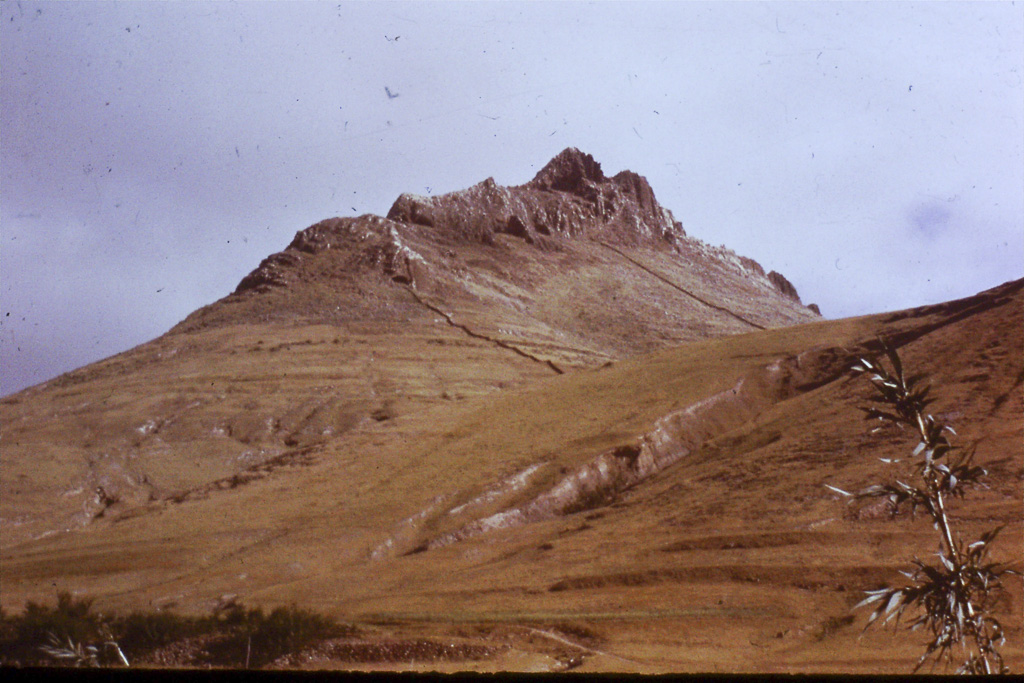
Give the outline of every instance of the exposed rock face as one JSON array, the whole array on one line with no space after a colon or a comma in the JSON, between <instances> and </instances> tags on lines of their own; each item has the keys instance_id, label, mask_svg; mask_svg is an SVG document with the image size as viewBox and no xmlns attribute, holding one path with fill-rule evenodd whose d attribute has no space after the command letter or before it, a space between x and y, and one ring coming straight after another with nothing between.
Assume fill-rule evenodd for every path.
<instances>
[{"instance_id":1,"label":"exposed rock face","mask_svg":"<svg viewBox=\"0 0 1024 683\"><path fill-rule=\"evenodd\" d=\"M468 189L436 197L426 197L410 194L402 194L389 211L388 218L395 221L433 227L439 236L490 242L495 234L510 234L532 243L545 243L543 238L555 235L566 237L589 237L627 245L673 242L685 236L681 223L675 221L670 212L659 205L647 180L629 170L607 179L593 157L571 147L557 155L527 184L516 187L501 187L491 178Z\"/></svg>"},{"instance_id":2,"label":"exposed rock face","mask_svg":"<svg viewBox=\"0 0 1024 683\"><path fill-rule=\"evenodd\" d=\"M767 274L768 278L782 294L799 303L800 299L796 289L789 280L779 273L773 270Z\"/></svg>"},{"instance_id":3,"label":"exposed rock face","mask_svg":"<svg viewBox=\"0 0 1024 683\"><path fill-rule=\"evenodd\" d=\"M290 281L288 274L299 262L299 258L295 253L286 251L273 254L262 261L256 269L243 278L234 292L239 293L251 290L258 291L264 291L270 288L287 286Z\"/></svg>"},{"instance_id":4,"label":"exposed rock face","mask_svg":"<svg viewBox=\"0 0 1024 683\"><path fill-rule=\"evenodd\" d=\"M261 262L258 268L244 278L235 290L236 295L250 290L263 291L275 287L286 286L295 280L299 265L307 255L314 256L329 250L348 252L354 264L372 268L400 283L412 283L417 265L425 263L423 257L405 245L400 234L401 224L374 215L367 215L355 218L333 218L322 221L298 233L285 251L272 255Z\"/></svg>"},{"instance_id":5,"label":"exposed rock face","mask_svg":"<svg viewBox=\"0 0 1024 683\"><path fill-rule=\"evenodd\" d=\"M604 175L600 165L591 155L583 153L575 148L567 148L555 157L539 171L530 184L540 189L562 191L582 195L581 189L596 183L604 183L607 179Z\"/></svg>"},{"instance_id":6,"label":"exposed rock face","mask_svg":"<svg viewBox=\"0 0 1024 683\"><path fill-rule=\"evenodd\" d=\"M733 387L660 418L651 431L640 436L633 442L610 449L575 469L564 473L551 487L524 503L472 521L458 529L435 538L420 547L429 549L441 547L490 531L553 518L558 516L607 504L623 491L656 474L696 451L702 443L751 421L775 404L833 381L842 376L857 357L857 352L835 348L815 347L795 356L779 359L740 378ZM491 499L516 492L502 481L490 494ZM534 467L517 475L524 481L539 467ZM447 514L454 515L477 502L472 501Z\"/></svg>"}]
</instances>

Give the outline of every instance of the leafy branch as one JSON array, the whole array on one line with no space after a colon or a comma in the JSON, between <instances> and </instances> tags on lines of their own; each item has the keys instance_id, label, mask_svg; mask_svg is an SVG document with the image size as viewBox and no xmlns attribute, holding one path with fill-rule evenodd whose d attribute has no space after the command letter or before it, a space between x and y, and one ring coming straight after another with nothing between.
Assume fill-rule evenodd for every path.
<instances>
[{"instance_id":1,"label":"leafy branch","mask_svg":"<svg viewBox=\"0 0 1024 683\"><path fill-rule=\"evenodd\" d=\"M86 645L80 642L76 643L70 636L66 636L64 642L53 633L48 633L49 645L39 646L41 651L60 662L70 664L76 667L86 666L97 667L112 663L128 667L129 663L117 642L113 640L105 640L100 648L95 645Z\"/></svg>"},{"instance_id":2,"label":"leafy branch","mask_svg":"<svg viewBox=\"0 0 1024 683\"><path fill-rule=\"evenodd\" d=\"M912 630L926 628L932 637L914 669L915 673L930 657L952 663L955 647L963 657L957 673L1008 673L997 648L1005 642L1002 626L992 614L1004 575L1017 573L1000 563L988 561L989 548L1003 526L984 532L977 541L966 544L950 523L946 504L953 498L963 498L967 488L981 485L987 470L973 463L976 448L963 449L953 445L948 437L957 433L926 411L933 400L922 376L906 376L899 354L884 342L882 346L889 363L889 370L881 361L862 358L851 370L867 376L878 393L871 400L873 405L863 408L865 419L884 423L871 431L879 432L886 423L914 430L920 438L909 459L911 477L882 484L873 484L854 494L832 486L827 487L853 500L887 498L893 510L909 506L912 513L924 509L940 538L936 564L927 564L915 558L911 572L899 572L909 579L909 585L898 588L886 586L872 591L853 609L875 605L866 628L877 621L897 627L906 610L918 613L906 626ZM885 464L896 464L901 460L880 458Z\"/></svg>"}]
</instances>

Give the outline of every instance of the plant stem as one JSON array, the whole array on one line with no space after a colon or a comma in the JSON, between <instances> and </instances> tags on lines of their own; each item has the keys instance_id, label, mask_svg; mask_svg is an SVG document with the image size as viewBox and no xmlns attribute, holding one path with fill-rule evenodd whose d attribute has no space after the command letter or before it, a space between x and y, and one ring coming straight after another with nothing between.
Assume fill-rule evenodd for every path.
<instances>
[{"instance_id":1,"label":"plant stem","mask_svg":"<svg viewBox=\"0 0 1024 683\"><path fill-rule=\"evenodd\" d=\"M938 514L933 516L940 527L948 558L953 566L960 594L965 596L966 611L973 622L975 615L975 610L970 598L970 594L963 582L961 557L958 548L954 542L945 507L943 496L933 473L929 472L924 477L928 492L935 502ZM922 413L918 408L914 412L921 439L925 442L925 447L928 451L935 446L929 438ZM976 632L974 636L982 655L982 661L986 674L991 674L988 658L985 654L985 648L981 647L980 634ZM899 376L902 394L907 397L908 392L901 375Z\"/></svg>"}]
</instances>

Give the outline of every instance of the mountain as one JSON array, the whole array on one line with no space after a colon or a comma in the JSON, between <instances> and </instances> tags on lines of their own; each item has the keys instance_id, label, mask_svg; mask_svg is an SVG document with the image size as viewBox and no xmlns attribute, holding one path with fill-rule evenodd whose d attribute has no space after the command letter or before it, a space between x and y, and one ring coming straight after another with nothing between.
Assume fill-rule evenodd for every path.
<instances>
[{"instance_id":1,"label":"mountain","mask_svg":"<svg viewBox=\"0 0 1024 683\"><path fill-rule=\"evenodd\" d=\"M371 215L325 220L299 232L285 250L267 258L228 296L195 312L161 338L5 399L5 461L32 463L31 485L4 499L4 515L26 520L4 532L4 543L88 524L108 502L118 510L176 497L307 457L309 449L395 417L693 340L809 321L819 318L753 261L693 240L657 201L645 179L627 171L608 179L591 156L570 148L557 156L526 185L505 189L489 179L469 189L434 198L401 195L385 218Z\"/></svg>"},{"instance_id":2,"label":"mountain","mask_svg":"<svg viewBox=\"0 0 1024 683\"><path fill-rule=\"evenodd\" d=\"M623 355L660 348L674 343L813 320L818 314L802 305L794 288L780 273L765 274L759 263L687 236L680 223L657 202L646 179L627 170L607 179L594 158L570 147L554 158L528 184L501 188L490 178L468 189L437 197L401 194L386 216L328 219L298 233L286 250L268 257L240 283L234 294L193 314L171 332L187 332L239 323L401 325L400 334L422 324L433 326L439 315L451 327L478 334L561 367L590 367Z\"/></svg>"},{"instance_id":3,"label":"mountain","mask_svg":"<svg viewBox=\"0 0 1024 683\"><path fill-rule=\"evenodd\" d=\"M27 600L52 601L55 587L88 593L106 610L163 609L205 613L230 593L253 605L299 604L356 624L366 647L407 642L452 642L479 649L476 659L324 656L321 665L458 669L686 671L908 671L921 649L906 638L861 629L846 616L862 590L897 579L914 552L923 557L935 551L930 528L923 522L847 506L824 485L855 488L878 477L879 457L899 457L914 446L900 433L869 434L859 412L871 389L847 371L859 355L877 353L879 336L899 347L907 365L934 381L937 411L990 469L991 486L957 505L958 518L972 531L1007 522L996 559L1019 560L1024 473L1024 281L1012 282L955 303L829 322L802 304L785 277L688 236L640 176L626 171L607 179L593 158L569 148L521 187L498 187L491 179L460 192L431 198L401 195L386 216L329 219L300 232L285 250L266 259L229 296L192 314L162 338L1 400L0 602L15 611ZM999 611L1009 633L1005 653L1012 668L1023 665L1020 585L1014 583Z\"/></svg>"}]
</instances>

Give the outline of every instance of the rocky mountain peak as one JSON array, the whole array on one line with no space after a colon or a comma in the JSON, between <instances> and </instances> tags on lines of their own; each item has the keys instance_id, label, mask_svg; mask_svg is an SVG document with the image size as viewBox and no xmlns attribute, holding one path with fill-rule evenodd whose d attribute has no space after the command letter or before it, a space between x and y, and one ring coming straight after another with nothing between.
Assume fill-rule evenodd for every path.
<instances>
[{"instance_id":1,"label":"rocky mountain peak","mask_svg":"<svg viewBox=\"0 0 1024 683\"><path fill-rule=\"evenodd\" d=\"M569 147L558 154L542 168L528 185L539 189L554 190L576 193L586 182L595 183L604 183L606 179L600 165L591 155L584 153L573 147Z\"/></svg>"},{"instance_id":2,"label":"rocky mountain peak","mask_svg":"<svg viewBox=\"0 0 1024 683\"><path fill-rule=\"evenodd\" d=\"M669 211L659 205L646 179L630 171L624 171L611 178L606 177L597 160L575 148L567 148L547 163L530 182L520 186L503 187L490 178L468 189L434 197L406 194L400 196L386 216L393 221L432 227L439 237L490 243L496 234L512 235L532 244L551 245L550 237L588 238L628 245L646 244L650 246L671 244L686 235L681 225Z\"/></svg>"},{"instance_id":3,"label":"rocky mountain peak","mask_svg":"<svg viewBox=\"0 0 1024 683\"><path fill-rule=\"evenodd\" d=\"M621 326L633 330L697 305L672 331L658 332L658 339L688 339L809 320L817 315L802 305L793 285L776 271L767 275L758 263L689 236L658 200L646 178L626 169L609 178L594 157L570 146L554 157L528 183L503 187L490 177L468 188L436 196L401 194L384 217L373 215L325 219L299 232L284 251L269 256L240 282L232 298L192 314L180 329L233 321L264 320L398 320L410 317L408 288L451 306L461 301L471 311L487 300L486 313L508 325L524 316L522 328L537 323L527 312L533 305L552 306L544 323L551 329L571 326L586 328L582 345ZM579 317L587 306L606 315L609 292L617 310L628 309L629 325L613 321L592 325ZM542 303L571 290L573 302ZM594 289L581 289L585 272L595 275ZM613 333L607 349L619 349L620 341ZM659 308L649 310L648 303L665 299ZM567 323L561 310L573 310Z\"/></svg>"}]
</instances>

